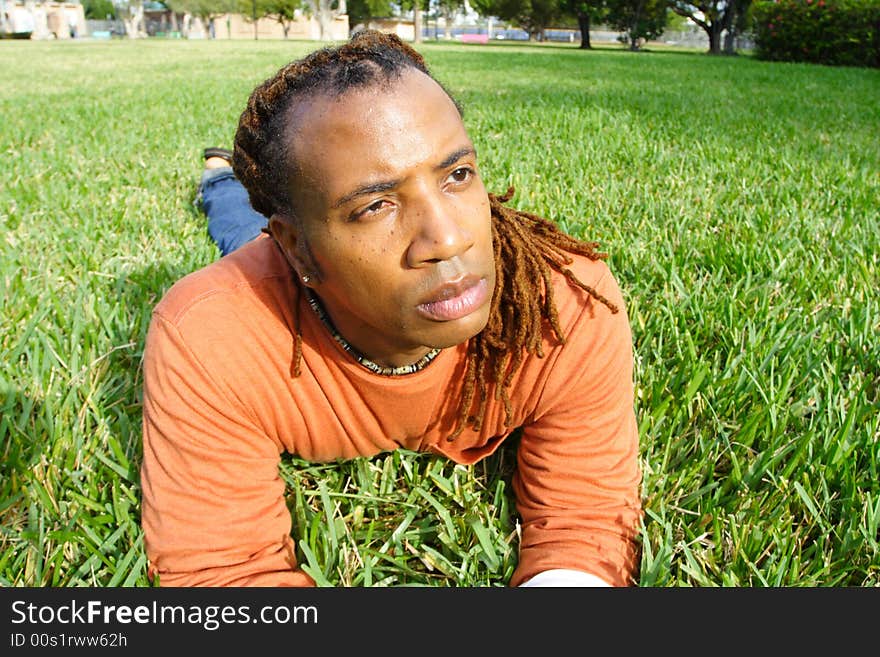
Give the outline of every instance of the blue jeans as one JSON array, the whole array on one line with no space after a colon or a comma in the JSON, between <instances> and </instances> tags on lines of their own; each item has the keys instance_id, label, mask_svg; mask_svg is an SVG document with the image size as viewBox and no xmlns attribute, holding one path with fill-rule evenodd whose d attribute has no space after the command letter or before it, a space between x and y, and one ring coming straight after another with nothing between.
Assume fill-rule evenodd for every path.
<instances>
[{"instance_id":1,"label":"blue jeans","mask_svg":"<svg viewBox=\"0 0 880 657\"><path fill-rule=\"evenodd\" d=\"M226 255L258 236L263 227L267 225L267 218L253 209L250 205L247 192L243 186L235 177L231 166L204 170L198 189L197 201L208 218L208 234L219 248L222 256Z\"/></svg>"}]
</instances>

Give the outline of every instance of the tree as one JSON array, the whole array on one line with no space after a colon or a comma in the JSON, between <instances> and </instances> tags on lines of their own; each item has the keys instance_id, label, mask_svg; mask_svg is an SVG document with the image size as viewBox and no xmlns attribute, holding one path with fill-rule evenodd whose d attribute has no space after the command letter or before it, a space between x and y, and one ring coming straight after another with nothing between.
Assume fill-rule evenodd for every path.
<instances>
[{"instance_id":1,"label":"tree","mask_svg":"<svg viewBox=\"0 0 880 657\"><path fill-rule=\"evenodd\" d=\"M200 18L208 31L210 38L215 38L214 23L214 19L228 13L228 9L225 2L218 0L185 0L190 4L191 8L190 13Z\"/></svg>"},{"instance_id":2,"label":"tree","mask_svg":"<svg viewBox=\"0 0 880 657\"><path fill-rule=\"evenodd\" d=\"M735 45L734 38L736 29L742 31L746 24L746 16L751 0L669 0L671 9L676 13L692 21L705 31L709 40L709 54L721 54L721 36L726 29L728 37L725 49L726 54L733 54Z\"/></svg>"},{"instance_id":3,"label":"tree","mask_svg":"<svg viewBox=\"0 0 880 657\"><path fill-rule=\"evenodd\" d=\"M607 8L605 0L561 0L560 5L561 11L576 18L581 36L581 43L579 47L582 49L591 49L590 34L591 24L600 22L604 20L607 13Z\"/></svg>"},{"instance_id":4,"label":"tree","mask_svg":"<svg viewBox=\"0 0 880 657\"><path fill-rule=\"evenodd\" d=\"M211 38L215 38L214 27L214 19L219 17L229 12L228 4L222 0L163 0L163 4L172 12L174 22L176 22L176 14L184 14L184 25L181 31L185 37L189 35L191 17L197 17L201 19Z\"/></svg>"},{"instance_id":5,"label":"tree","mask_svg":"<svg viewBox=\"0 0 880 657\"><path fill-rule=\"evenodd\" d=\"M403 0L399 2L399 6L402 11L413 10L414 36L414 43L420 43L423 41L422 30L422 12L426 10L429 0Z\"/></svg>"},{"instance_id":6,"label":"tree","mask_svg":"<svg viewBox=\"0 0 880 657\"><path fill-rule=\"evenodd\" d=\"M379 16L388 16L391 12L391 5L389 0L348 0L347 5L350 29L354 29L358 24L366 24L372 17Z\"/></svg>"},{"instance_id":7,"label":"tree","mask_svg":"<svg viewBox=\"0 0 880 657\"><path fill-rule=\"evenodd\" d=\"M635 51L639 49L639 44L642 39L647 40L658 37L663 31L666 25L667 9L667 0L608 0L608 8L607 21L609 25L626 35L631 50Z\"/></svg>"},{"instance_id":8,"label":"tree","mask_svg":"<svg viewBox=\"0 0 880 657\"><path fill-rule=\"evenodd\" d=\"M123 22L127 38L140 38L146 36L144 16L143 0L118 0L113 3L117 9L116 14Z\"/></svg>"},{"instance_id":9,"label":"tree","mask_svg":"<svg viewBox=\"0 0 880 657\"><path fill-rule=\"evenodd\" d=\"M272 19L279 23L282 29L285 39L288 38L290 26L296 20L303 4L301 0L240 0L240 12L246 16L250 15L250 20L257 20L264 17Z\"/></svg>"},{"instance_id":10,"label":"tree","mask_svg":"<svg viewBox=\"0 0 880 657\"><path fill-rule=\"evenodd\" d=\"M238 4L238 11L246 21L253 24L254 41L258 39L258 20L264 16L264 15L260 13L260 7L258 4L258 0L237 0Z\"/></svg>"},{"instance_id":11,"label":"tree","mask_svg":"<svg viewBox=\"0 0 880 657\"><path fill-rule=\"evenodd\" d=\"M82 2L85 18L95 20L104 20L111 19L116 16L116 8L110 0L84 0Z\"/></svg>"},{"instance_id":12,"label":"tree","mask_svg":"<svg viewBox=\"0 0 880 657\"><path fill-rule=\"evenodd\" d=\"M724 53L731 55L736 54L736 37L748 31L750 22L749 11L751 4L751 0L733 0L733 11L726 30L724 46Z\"/></svg>"},{"instance_id":13,"label":"tree","mask_svg":"<svg viewBox=\"0 0 880 657\"><path fill-rule=\"evenodd\" d=\"M305 0L305 9L307 14L316 18L319 26L319 39L323 41L331 39L331 24L335 17L347 14L347 5L346 0Z\"/></svg>"},{"instance_id":14,"label":"tree","mask_svg":"<svg viewBox=\"0 0 880 657\"><path fill-rule=\"evenodd\" d=\"M528 32L530 40L543 40L544 30L560 18L563 13L559 0L471 0L470 4L483 16L495 16L503 20L512 22Z\"/></svg>"},{"instance_id":15,"label":"tree","mask_svg":"<svg viewBox=\"0 0 880 657\"><path fill-rule=\"evenodd\" d=\"M444 39L450 38L450 27L456 12L464 7L464 0L435 0L436 14L444 16Z\"/></svg>"}]
</instances>

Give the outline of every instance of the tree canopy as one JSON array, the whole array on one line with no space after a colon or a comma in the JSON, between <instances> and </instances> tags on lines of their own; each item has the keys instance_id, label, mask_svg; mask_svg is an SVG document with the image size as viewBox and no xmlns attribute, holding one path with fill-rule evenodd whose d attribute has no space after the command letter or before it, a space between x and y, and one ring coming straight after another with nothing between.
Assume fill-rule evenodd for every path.
<instances>
[{"instance_id":1,"label":"tree canopy","mask_svg":"<svg viewBox=\"0 0 880 657\"><path fill-rule=\"evenodd\" d=\"M662 34L666 24L668 0L607 0L607 8L606 21L608 25L619 31L628 42L631 50L639 50L642 40L654 39Z\"/></svg>"},{"instance_id":2,"label":"tree canopy","mask_svg":"<svg viewBox=\"0 0 880 657\"><path fill-rule=\"evenodd\" d=\"M483 16L495 16L503 20L515 23L529 34L530 39L543 39L544 31L562 17L564 12L561 5L561 0L470 0L470 4Z\"/></svg>"}]
</instances>

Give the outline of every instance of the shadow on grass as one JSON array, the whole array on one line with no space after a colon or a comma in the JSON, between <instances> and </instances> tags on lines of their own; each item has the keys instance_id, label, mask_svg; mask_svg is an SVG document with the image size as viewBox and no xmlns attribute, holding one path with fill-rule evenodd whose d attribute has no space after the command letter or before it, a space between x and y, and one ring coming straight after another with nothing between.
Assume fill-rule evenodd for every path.
<instances>
[{"instance_id":1,"label":"shadow on grass","mask_svg":"<svg viewBox=\"0 0 880 657\"><path fill-rule=\"evenodd\" d=\"M9 496L15 497L15 490L9 490L10 486L14 489L27 475L36 463L43 444L34 438L36 432L33 428L35 418L43 412L43 404L9 384L0 384L0 440L0 449L2 453L0 460L0 481L4 482L0 500L0 517L7 508L16 501Z\"/></svg>"}]
</instances>

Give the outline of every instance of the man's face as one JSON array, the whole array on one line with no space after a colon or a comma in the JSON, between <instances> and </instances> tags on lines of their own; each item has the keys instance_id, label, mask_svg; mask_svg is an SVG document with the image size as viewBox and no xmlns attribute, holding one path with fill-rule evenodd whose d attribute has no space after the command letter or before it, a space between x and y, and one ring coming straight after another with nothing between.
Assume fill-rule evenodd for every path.
<instances>
[{"instance_id":1,"label":"man's face","mask_svg":"<svg viewBox=\"0 0 880 657\"><path fill-rule=\"evenodd\" d=\"M301 105L291 116L289 135L297 168L291 180L295 219L273 218L273 230L301 276L306 273L338 331L357 349L382 366L397 366L414 362L432 348L458 345L476 334L486 326L495 279L488 195L476 168L476 154L455 106L441 87L423 73L411 69L394 82L349 92L336 99L320 95Z\"/></svg>"}]
</instances>

